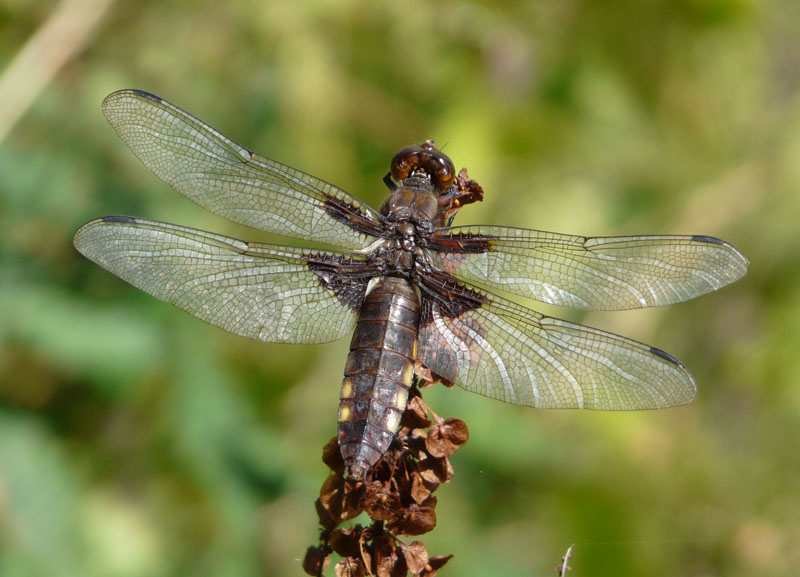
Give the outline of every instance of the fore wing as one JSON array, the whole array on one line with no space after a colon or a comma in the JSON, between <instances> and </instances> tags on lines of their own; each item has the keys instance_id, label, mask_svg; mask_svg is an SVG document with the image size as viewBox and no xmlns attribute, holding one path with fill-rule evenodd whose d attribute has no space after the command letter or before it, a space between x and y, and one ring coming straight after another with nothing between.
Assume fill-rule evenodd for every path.
<instances>
[{"instance_id":1,"label":"fore wing","mask_svg":"<svg viewBox=\"0 0 800 577\"><path fill-rule=\"evenodd\" d=\"M692 401L696 391L695 380L687 368L668 353L621 336L546 316L501 298L466 286L443 275L431 275L422 284L423 305L419 336L419 360L431 370L467 390L513 404L542 408L576 408L610 410L655 409L685 404Z\"/></svg>"},{"instance_id":2,"label":"fore wing","mask_svg":"<svg viewBox=\"0 0 800 577\"><path fill-rule=\"evenodd\" d=\"M115 216L101 218L87 223L75 234L74 245L85 256L124 280L161 300L171 303L208 323L238 335L266 342L297 343L319 343L341 338L352 331L367 282L364 258L358 255L246 242L229 237L181 226L138 218Z\"/></svg>"},{"instance_id":3,"label":"fore wing","mask_svg":"<svg viewBox=\"0 0 800 577\"><path fill-rule=\"evenodd\" d=\"M157 96L139 90L123 90L108 95L102 105L103 113L121 138L144 164L161 179L190 199L214 213L239 223L269 232L297 238L310 239L350 249L360 249L370 244L381 230L380 216L372 209L345 191L313 176L259 155L236 143L202 121Z\"/></svg>"},{"instance_id":4,"label":"fore wing","mask_svg":"<svg viewBox=\"0 0 800 577\"><path fill-rule=\"evenodd\" d=\"M470 226L453 228L431 236L429 243L431 260L435 267L464 279L551 304L579 309L604 310L620 310L665 305L684 301L718 289L741 278L747 272L748 260L733 246L717 238L705 236L632 236L586 237L507 227Z\"/></svg>"}]
</instances>

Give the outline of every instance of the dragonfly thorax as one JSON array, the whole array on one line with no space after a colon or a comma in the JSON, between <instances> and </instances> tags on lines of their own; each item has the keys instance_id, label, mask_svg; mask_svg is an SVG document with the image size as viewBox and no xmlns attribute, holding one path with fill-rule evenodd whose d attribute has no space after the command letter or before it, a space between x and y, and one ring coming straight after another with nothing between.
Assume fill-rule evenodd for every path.
<instances>
[{"instance_id":1,"label":"dragonfly thorax","mask_svg":"<svg viewBox=\"0 0 800 577\"><path fill-rule=\"evenodd\" d=\"M398 237L387 239L380 248L374 252L371 259L373 263L380 264L380 268L388 276L397 276L411 278L416 267L416 258L419 252L417 244L417 229L411 222L403 222L397 227Z\"/></svg>"},{"instance_id":2,"label":"dragonfly thorax","mask_svg":"<svg viewBox=\"0 0 800 577\"><path fill-rule=\"evenodd\" d=\"M393 192L384 204L381 211L391 221L410 221L414 223L430 223L434 221L439 211L438 195L434 191L428 180L424 178L410 177L410 183L404 183Z\"/></svg>"}]
</instances>

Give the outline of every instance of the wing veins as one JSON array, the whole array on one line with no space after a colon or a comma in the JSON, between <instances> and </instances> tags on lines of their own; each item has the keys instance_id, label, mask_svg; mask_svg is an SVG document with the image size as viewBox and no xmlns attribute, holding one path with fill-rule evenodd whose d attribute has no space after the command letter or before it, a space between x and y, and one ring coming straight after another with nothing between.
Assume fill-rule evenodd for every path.
<instances>
[{"instance_id":1,"label":"wing veins","mask_svg":"<svg viewBox=\"0 0 800 577\"><path fill-rule=\"evenodd\" d=\"M279 234L302 238L315 238L319 241L352 249L362 249L380 235L382 220L378 213L352 195L326 181L260 155L237 143L201 120L160 98L140 91L124 90L109 95L104 102L103 111L120 136L137 156L160 178L197 203L211 211L244 224Z\"/></svg>"}]
</instances>

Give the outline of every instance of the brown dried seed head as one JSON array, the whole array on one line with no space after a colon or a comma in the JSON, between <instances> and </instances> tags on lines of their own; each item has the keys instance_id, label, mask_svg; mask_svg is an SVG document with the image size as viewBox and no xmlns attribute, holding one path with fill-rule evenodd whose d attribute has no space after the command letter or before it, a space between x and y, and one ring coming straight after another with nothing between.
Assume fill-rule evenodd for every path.
<instances>
[{"instance_id":1,"label":"brown dried seed head","mask_svg":"<svg viewBox=\"0 0 800 577\"><path fill-rule=\"evenodd\" d=\"M419 396L412 396L409 399L405 410L401 419L401 426L416 429L428 428L431 424L431 421L428 417L427 407Z\"/></svg>"},{"instance_id":2,"label":"brown dried seed head","mask_svg":"<svg viewBox=\"0 0 800 577\"><path fill-rule=\"evenodd\" d=\"M303 561L303 570L309 575L316 577L320 577L330 561L329 555L330 551L327 547L319 547L313 546L308 548Z\"/></svg>"},{"instance_id":3,"label":"brown dried seed head","mask_svg":"<svg viewBox=\"0 0 800 577\"><path fill-rule=\"evenodd\" d=\"M344 481L339 475L329 475L321 487L319 501L321 505L335 520L341 517L344 489Z\"/></svg>"},{"instance_id":4,"label":"brown dried seed head","mask_svg":"<svg viewBox=\"0 0 800 577\"><path fill-rule=\"evenodd\" d=\"M461 206L472 203L482 201L484 197L484 191L480 184L473 179L469 178L468 172L466 168L462 168L459 173L456 180L457 188L462 195L459 198Z\"/></svg>"},{"instance_id":5,"label":"brown dried seed head","mask_svg":"<svg viewBox=\"0 0 800 577\"><path fill-rule=\"evenodd\" d=\"M447 483L453 478L454 474L453 468L448 459L444 458L439 458L429 457L417 464L418 470L424 481L430 485L435 484Z\"/></svg>"},{"instance_id":6,"label":"brown dried seed head","mask_svg":"<svg viewBox=\"0 0 800 577\"><path fill-rule=\"evenodd\" d=\"M363 508L373 520L383 521L387 521L393 518L401 507L401 502L399 496L391 493L384 492L368 494L363 503Z\"/></svg>"},{"instance_id":7,"label":"brown dried seed head","mask_svg":"<svg viewBox=\"0 0 800 577\"><path fill-rule=\"evenodd\" d=\"M406 447L407 454L411 455L415 459L420 460L428 457L427 451L425 446L427 435L425 431L418 429L414 429L404 438L404 443Z\"/></svg>"},{"instance_id":8,"label":"brown dried seed head","mask_svg":"<svg viewBox=\"0 0 800 577\"><path fill-rule=\"evenodd\" d=\"M340 522L338 518L334 518L322 504L320 499L315 500L315 507L320 525L327 530L333 530Z\"/></svg>"},{"instance_id":9,"label":"brown dried seed head","mask_svg":"<svg viewBox=\"0 0 800 577\"><path fill-rule=\"evenodd\" d=\"M395 537L387 532L378 525L374 525L370 528L374 531L374 537L370 548L373 554L373 565L376 575L388 577L392 577L395 575L406 575L404 559L398 556Z\"/></svg>"},{"instance_id":10,"label":"brown dried seed head","mask_svg":"<svg viewBox=\"0 0 800 577\"><path fill-rule=\"evenodd\" d=\"M423 571L428 563L429 559L428 554L423 543L419 541L415 541L406 547L402 547L402 552L405 559L408 571L415 575Z\"/></svg>"},{"instance_id":11,"label":"brown dried seed head","mask_svg":"<svg viewBox=\"0 0 800 577\"><path fill-rule=\"evenodd\" d=\"M316 502L318 517L322 526L329 530L333 529L342 521L351 519L358 515L362 510L359 504L363 490L359 489L353 490L340 475L329 475L320 491L320 497Z\"/></svg>"},{"instance_id":12,"label":"brown dried seed head","mask_svg":"<svg viewBox=\"0 0 800 577\"><path fill-rule=\"evenodd\" d=\"M466 424L461 420L453 418L449 418L442 422L433 426L428 433L426 443L426 447L429 453L434 457L443 458L449 457L468 440L469 436L468 430Z\"/></svg>"},{"instance_id":13,"label":"brown dried seed head","mask_svg":"<svg viewBox=\"0 0 800 577\"><path fill-rule=\"evenodd\" d=\"M456 189L458 193L456 197L450 200L449 204L444 209L445 218L448 219L456 215L459 209L465 205L484 200L484 192L481 186L475 181L469 178L466 168L462 168L457 177L456 182Z\"/></svg>"},{"instance_id":14,"label":"brown dried seed head","mask_svg":"<svg viewBox=\"0 0 800 577\"><path fill-rule=\"evenodd\" d=\"M338 474L343 474L344 470L344 463L338 443L337 437L333 437L325 446L323 449L323 455L322 460L329 468Z\"/></svg>"},{"instance_id":15,"label":"brown dried seed head","mask_svg":"<svg viewBox=\"0 0 800 577\"><path fill-rule=\"evenodd\" d=\"M402 515L386 524L391 533L409 535L418 535L426 533L432 530L436 524L436 516L433 508L414 504L412 504L401 510Z\"/></svg>"},{"instance_id":16,"label":"brown dried seed head","mask_svg":"<svg viewBox=\"0 0 800 577\"><path fill-rule=\"evenodd\" d=\"M345 520L354 518L363 511L363 499L367 489L364 483L360 483L352 484L349 480L345 480L344 498L342 508L342 514L341 518Z\"/></svg>"},{"instance_id":17,"label":"brown dried seed head","mask_svg":"<svg viewBox=\"0 0 800 577\"><path fill-rule=\"evenodd\" d=\"M407 574L404 559L394 553L391 555L383 558L377 563L376 576L379 577L402 577Z\"/></svg>"},{"instance_id":18,"label":"brown dried seed head","mask_svg":"<svg viewBox=\"0 0 800 577\"><path fill-rule=\"evenodd\" d=\"M427 482L418 471L411 475L411 487L409 492L412 498L416 503L420 504L424 502L438 486L439 482Z\"/></svg>"},{"instance_id":19,"label":"brown dried seed head","mask_svg":"<svg viewBox=\"0 0 800 577\"><path fill-rule=\"evenodd\" d=\"M338 529L332 532L328 542L332 550L342 557L359 557L361 529L361 525L357 525L354 529L350 530L346 529Z\"/></svg>"},{"instance_id":20,"label":"brown dried seed head","mask_svg":"<svg viewBox=\"0 0 800 577\"><path fill-rule=\"evenodd\" d=\"M446 564L453 556L452 554L444 556L435 556L430 558L428 563L425 568L420 574L420 577L433 577L437 574L438 570Z\"/></svg>"},{"instance_id":21,"label":"brown dried seed head","mask_svg":"<svg viewBox=\"0 0 800 577\"><path fill-rule=\"evenodd\" d=\"M358 559L348 558L342 560L335 565L335 573L336 577L365 577L366 573L366 566Z\"/></svg>"},{"instance_id":22,"label":"brown dried seed head","mask_svg":"<svg viewBox=\"0 0 800 577\"><path fill-rule=\"evenodd\" d=\"M436 525L435 507L438 501L432 494L441 483L449 481L454 473L448 457L469 439L466 425L458 419L441 419L421 398L415 387L411 393L397 440L363 480L342 479L343 463L336 438L327 444L323 452L323 462L339 473L328 477L323 485L316 506L321 525L326 529L322 536L322 547L309 549L307 565L308 570L321 572L329 561L329 552L334 551L344 559L335 565L336 576L361 577L366 575L382 577L403 577L410 573L417 577L432 577L452 556L428 557L424 547L419 541L407 546L398 541L397 535L418 535L431 531ZM363 512L367 512L375 523L366 528L336 529L342 522Z\"/></svg>"},{"instance_id":23,"label":"brown dried seed head","mask_svg":"<svg viewBox=\"0 0 800 577\"><path fill-rule=\"evenodd\" d=\"M418 359L415 363L415 367L414 372L417 379L416 383L417 387L424 388L438 382L439 376L434 373L428 368L422 364Z\"/></svg>"}]
</instances>

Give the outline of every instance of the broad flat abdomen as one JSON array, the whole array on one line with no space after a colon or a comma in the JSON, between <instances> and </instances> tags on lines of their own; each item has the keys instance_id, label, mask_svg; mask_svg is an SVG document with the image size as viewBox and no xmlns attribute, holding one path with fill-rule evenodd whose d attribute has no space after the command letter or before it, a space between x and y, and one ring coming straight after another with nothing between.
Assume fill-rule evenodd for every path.
<instances>
[{"instance_id":1,"label":"broad flat abdomen","mask_svg":"<svg viewBox=\"0 0 800 577\"><path fill-rule=\"evenodd\" d=\"M386 277L379 280L363 301L347 360L341 392L338 439L345 466L345 475L352 477L362 478L387 450L399 427L400 419L406 405L414 371L420 307L417 293L405 278Z\"/></svg>"}]
</instances>

